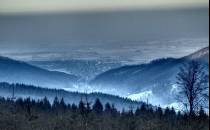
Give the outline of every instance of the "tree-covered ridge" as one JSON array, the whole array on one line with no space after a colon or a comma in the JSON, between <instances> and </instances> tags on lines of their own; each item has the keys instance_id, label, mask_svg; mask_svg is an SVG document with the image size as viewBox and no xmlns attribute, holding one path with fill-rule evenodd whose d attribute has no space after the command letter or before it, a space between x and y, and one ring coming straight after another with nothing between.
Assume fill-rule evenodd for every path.
<instances>
[{"instance_id":1,"label":"tree-covered ridge","mask_svg":"<svg viewBox=\"0 0 210 130\"><path fill-rule=\"evenodd\" d=\"M73 75L72 75L61 72L53 71L46 70L36 66L31 65L25 62L12 59L5 57L1 57L0 55L0 82L17 83L32 84L38 86L53 88L57 87L72 86L76 81L77 83L78 77Z\"/></svg>"},{"instance_id":2,"label":"tree-covered ridge","mask_svg":"<svg viewBox=\"0 0 210 130\"><path fill-rule=\"evenodd\" d=\"M40 100L36 100L29 98L24 98L26 99L19 98L15 100L11 99L0 98L0 129L3 130L193 130L208 130L209 126L208 124L209 118L202 109L201 109L199 114L189 118L187 114L176 113L173 108L171 109L167 108L164 110L159 107L157 109L153 109L146 104L140 105L142 106L135 110L131 106L130 110L120 112L115 108L114 104L107 103L104 107L98 98L92 105L88 100L83 101L81 100L78 105L74 104L66 104L63 98L60 99L56 96L52 104L49 101L46 97Z\"/></svg>"},{"instance_id":3,"label":"tree-covered ridge","mask_svg":"<svg viewBox=\"0 0 210 130\"><path fill-rule=\"evenodd\" d=\"M0 83L0 96L8 97L12 97L14 90L14 97L18 98L19 97L25 98L30 97L34 99L41 99L45 97L46 96L51 103L52 103L55 97L58 97L59 99L63 98L65 102L65 103L69 104L77 104L79 103L81 99L86 101L86 97L92 104L97 98L101 100L102 104L104 105L108 102L112 104L115 104L116 108L121 111L123 108L127 110L131 107L136 108L142 105L143 102L139 102L130 100L131 99L124 98L117 96L110 95L101 93L90 93L90 94L75 92L71 92L60 89L51 89L38 87L31 85L18 84Z\"/></svg>"}]
</instances>

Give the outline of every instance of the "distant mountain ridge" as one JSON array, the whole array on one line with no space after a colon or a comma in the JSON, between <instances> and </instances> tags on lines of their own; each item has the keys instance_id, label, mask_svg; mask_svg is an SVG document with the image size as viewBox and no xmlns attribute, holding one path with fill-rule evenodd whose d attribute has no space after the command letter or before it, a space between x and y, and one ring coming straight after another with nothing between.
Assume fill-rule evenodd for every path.
<instances>
[{"instance_id":1,"label":"distant mountain ridge","mask_svg":"<svg viewBox=\"0 0 210 130\"><path fill-rule=\"evenodd\" d=\"M203 62L209 63L209 47L206 47L200 50L185 57L186 58L192 60L197 60Z\"/></svg>"},{"instance_id":2,"label":"distant mountain ridge","mask_svg":"<svg viewBox=\"0 0 210 130\"><path fill-rule=\"evenodd\" d=\"M133 97L137 95L144 95L144 92L151 92L150 98L151 102L159 104L170 104L174 102L174 98L176 90L176 76L179 71L179 68L185 63L189 61L194 60L201 62L205 67L207 73L208 73L209 61L208 63L209 53L209 46L196 52L192 54L178 59L172 58L161 59L155 60L147 64L126 66L115 69L110 70L95 77L95 79L90 82L91 85L107 92L108 93L117 93L121 95L129 97ZM138 99L138 97L135 98Z\"/></svg>"},{"instance_id":3,"label":"distant mountain ridge","mask_svg":"<svg viewBox=\"0 0 210 130\"><path fill-rule=\"evenodd\" d=\"M24 62L22 62L7 58L8 57L0 57L0 82L19 83L29 84L46 87L53 88L58 88L62 86L71 87L71 85L77 81L77 77L76 76L60 72L53 71L49 71L35 66L30 65Z\"/></svg>"}]
</instances>

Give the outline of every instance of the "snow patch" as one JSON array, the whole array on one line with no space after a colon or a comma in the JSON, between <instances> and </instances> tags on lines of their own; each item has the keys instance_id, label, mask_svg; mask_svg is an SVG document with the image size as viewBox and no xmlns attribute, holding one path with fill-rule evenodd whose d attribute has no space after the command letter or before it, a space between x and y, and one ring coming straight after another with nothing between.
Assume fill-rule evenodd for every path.
<instances>
[{"instance_id":1,"label":"snow patch","mask_svg":"<svg viewBox=\"0 0 210 130\"><path fill-rule=\"evenodd\" d=\"M168 108L166 107L170 108L174 108L174 110L178 112L179 111L183 109L183 104L182 104L178 102L174 102L170 104L168 104L163 106L163 108Z\"/></svg>"},{"instance_id":2,"label":"snow patch","mask_svg":"<svg viewBox=\"0 0 210 130\"><path fill-rule=\"evenodd\" d=\"M150 90L142 92L136 94L132 94L127 97L128 98L132 100L141 101L147 101L153 94L154 93Z\"/></svg>"}]
</instances>

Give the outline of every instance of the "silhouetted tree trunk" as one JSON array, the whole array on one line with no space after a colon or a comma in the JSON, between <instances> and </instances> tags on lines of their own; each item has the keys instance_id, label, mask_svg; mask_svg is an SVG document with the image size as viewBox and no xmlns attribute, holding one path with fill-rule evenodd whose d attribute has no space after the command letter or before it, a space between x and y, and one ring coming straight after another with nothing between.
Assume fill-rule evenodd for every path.
<instances>
[{"instance_id":1,"label":"silhouetted tree trunk","mask_svg":"<svg viewBox=\"0 0 210 130\"><path fill-rule=\"evenodd\" d=\"M192 117L195 113L205 102L206 101L205 98L208 97L208 75L205 73L204 68L201 64L195 61L192 61L184 65L180 69L180 71L177 76L177 82L179 89L178 100L182 102L189 112L189 116Z\"/></svg>"}]
</instances>

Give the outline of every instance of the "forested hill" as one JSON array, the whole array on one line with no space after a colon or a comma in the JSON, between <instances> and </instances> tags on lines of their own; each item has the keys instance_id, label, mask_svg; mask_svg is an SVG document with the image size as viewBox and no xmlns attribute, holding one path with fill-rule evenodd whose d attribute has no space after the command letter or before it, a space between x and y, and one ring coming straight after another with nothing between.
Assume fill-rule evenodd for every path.
<instances>
[{"instance_id":1,"label":"forested hill","mask_svg":"<svg viewBox=\"0 0 210 130\"><path fill-rule=\"evenodd\" d=\"M124 95L129 93L131 94L126 96L131 97L135 97L131 99L140 99L141 95L142 95L146 92L150 92L151 94L150 98L150 102L157 105L159 104L166 105L175 103L176 93L177 92L176 87L177 78L176 78L181 66L191 61L196 61L202 64L203 68L204 66L205 73L209 73L209 47L206 47L191 54L184 57L178 58L168 58L158 59L146 64L136 65L125 66L107 71L99 75L93 80L92 80L90 84L97 87L97 88L103 90L108 92L106 93L114 93L118 92ZM140 95L139 97L134 96L136 95ZM162 94L163 91L166 94ZM111 92L108 90L112 90Z\"/></svg>"},{"instance_id":2,"label":"forested hill","mask_svg":"<svg viewBox=\"0 0 210 130\"><path fill-rule=\"evenodd\" d=\"M50 71L31 65L25 62L15 60L5 57L0 56L0 82L17 83L32 84L38 86L53 88L62 86L63 87L72 86L78 79L76 76L68 74L61 72L54 71Z\"/></svg>"},{"instance_id":3,"label":"forested hill","mask_svg":"<svg viewBox=\"0 0 210 130\"><path fill-rule=\"evenodd\" d=\"M106 94L98 93L92 93L88 94L76 92L71 92L60 89L52 89L37 87L31 85L17 84L2 83L4 82L0 83L0 96L7 97L12 97L13 93L13 89L14 91L14 97L18 98L20 97L25 98L29 97L33 99L42 99L46 96L51 103L52 103L55 97L57 96L59 99L64 98L64 101L68 104L77 104L82 100L86 100L87 97L87 99L92 105L98 97L101 101L104 106L107 102L111 104L114 104L117 109L120 110L124 109L128 109L131 107L136 108L141 106L142 104L142 102L133 101L129 99L118 97L120 96L115 96Z\"/></svg>"}]
</instances>

